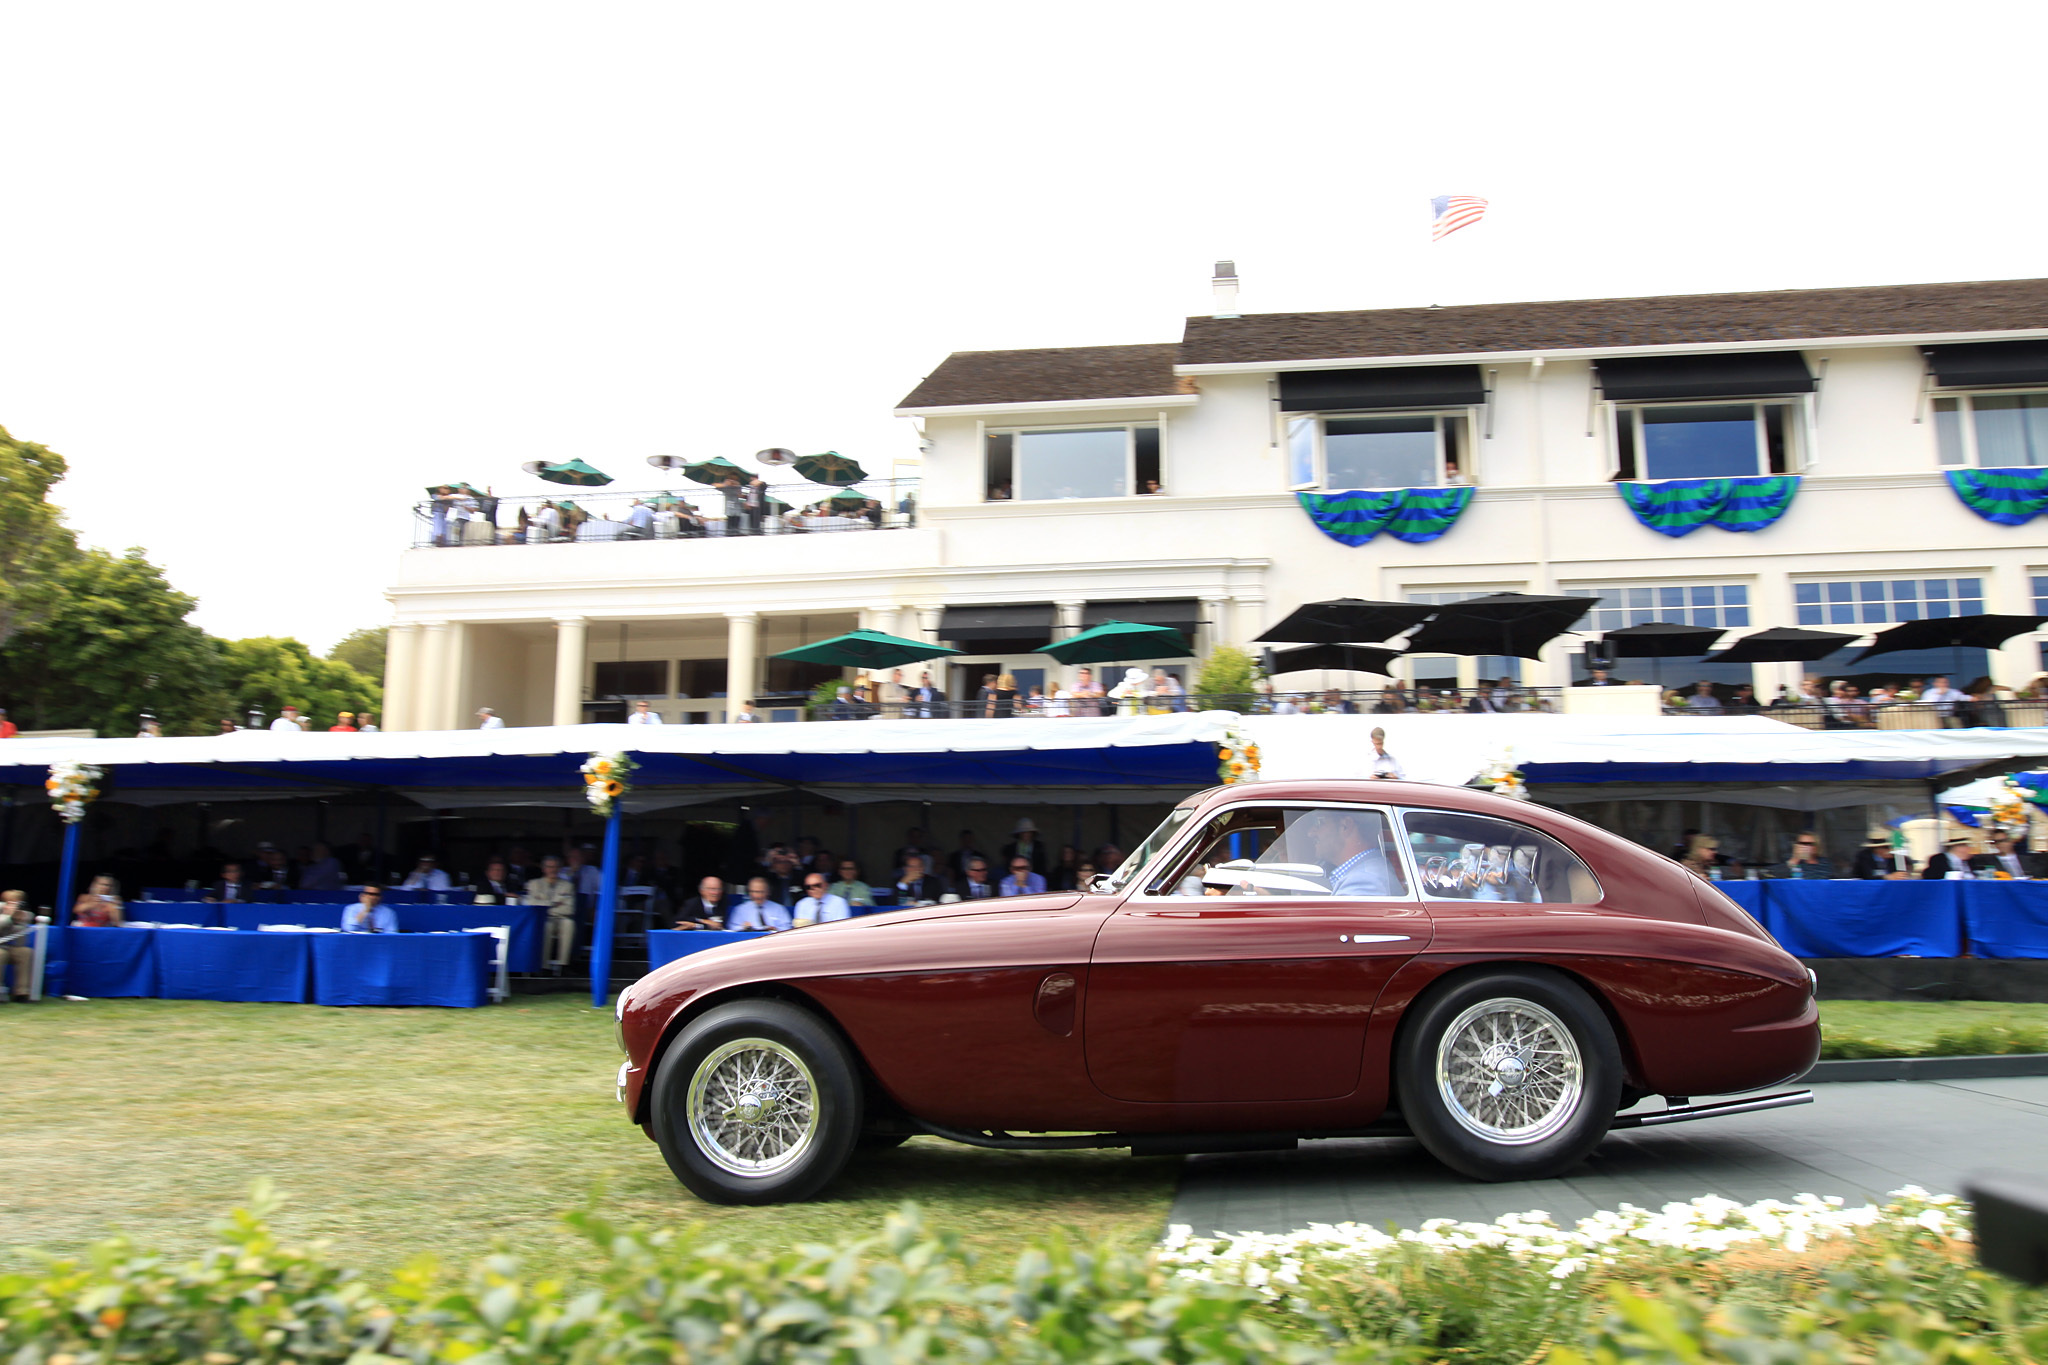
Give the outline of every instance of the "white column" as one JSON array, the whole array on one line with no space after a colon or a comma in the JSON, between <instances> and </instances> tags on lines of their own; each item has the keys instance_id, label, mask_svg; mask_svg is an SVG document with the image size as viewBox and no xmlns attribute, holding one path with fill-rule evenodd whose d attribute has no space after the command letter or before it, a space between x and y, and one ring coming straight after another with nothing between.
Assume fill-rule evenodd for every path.
<instances>
[{"instance_id":1,"label":"white column","mask_svg":"<svg viewBox=\"0 0 2048 1365\"><path fill-rule=\"evenodd\" d=\"M581 724L585 686L588 621L582 617L565 617L556 619L556 660L552 723L558 725Z\"/></svg>"},{"instance_id":2,"label":"white column","mask_svg":"<svg viewBox=\"0 0 2048 1365\"><path fill-rule=\"evenodd\" d=\"M2005 646L1988 652L1987 665L1994 682L2015 688L2024 687L2042 672L2039 637L2031 632L2011 638ZM2031 576L2024 567L2008 563L1992 571L1986 589L1986 609L2000 613L2034 616ZM1952 680L1952 685L1961 686L1971 680Z\"/></svg>"},{"instance_id":3,"label":"white column","mask_svg":"<svg viewBox=\"0 0 2048 1365\"><path fill-rule=\"evenodd\" d=\"M899 634L897 627L899 608L893 605L873 606L865 608L869 623L866 628L887 634Z\"/></svg>"},{"instance_id":4,"label":"white column","mask_svg":"<svg viewBox=\"0 0 2048 1365\"><path fill-rule=\"evenodd\" d=\"M1205 660L1219 645L1236 642L1230 628L1229 610L1230 602L1226 596L1208 596L1200 599L1202 622L1193 641L1198 659Z\"/></svg>"},{"instance_id":5,"label":"white column","mask_svg":"<svg viewBox=\"0 0 2048 1365\"><path fill-rule=\"evenodd\" d=\"M918 638L931 642L938 642L938 631L943 617L944 609L943 605L924 605L920 604L913 609L917 623Z\"/></svg>"},{"instance_id":6,"label":"white column","mask_svg":"<svg viewBox=\"0 0 2048 1365\"><path fill-rule=\"evenodd\" d=\"M757 663L760 615L752 612L728 612L728 645L727 716L728 720L739 714L743 703L751 698L758 688Z\"/></svg>"},{"instance_id":7,"label":"white column","mask_svg":"<svg viewBox=\"0 0 2048 1365\"><path fill-rule=\"evenodd\" d=\"M423 627L417 683L411 717L411 728L419 730L438 730L448 728L450 660L449 649L450 626L448 622L427 622Z\"/></svg>"},{"instance_id":8,"label":"white column","mask_svg":"<svg viewBox=\"0 0 2048 1365\"><path fill-rule=\"evenodd\" d=\"M1056 617L1055 638L1060 641L1069 638L1080 632L1085 605L1083 600L1070 599L1055 601ZM1059 669L1060 686L1071 689L1076 680L1079 665L1062 665Z\"/></svg>"},{"instance_id":9,"label":"white column","mask_svg":"<svg viewBox=\"0 0 2048 1365\"><path fill-rule=\"evenodd\" d=\"M397 623L389 628L387 640L387 662L384 680L382 728L392 731L403 731L415 728L413 720L418 704L420 627L414 623Z\"/></svg>"},{"instance_id":10,"label":"white column","mask_svg":"<svg viewBox=\"0 0 2048 1365\"><path fill-rule=\"evenodd\" d=\"M446 647L448 659L447 678L447 729L471 728L477 723L473 711L477 703L471 697L472 674L470 652L472 641L467 622L454 622L449 625ZM498 709L502 712L502 702Z\"/></svg>"}]
</instances>

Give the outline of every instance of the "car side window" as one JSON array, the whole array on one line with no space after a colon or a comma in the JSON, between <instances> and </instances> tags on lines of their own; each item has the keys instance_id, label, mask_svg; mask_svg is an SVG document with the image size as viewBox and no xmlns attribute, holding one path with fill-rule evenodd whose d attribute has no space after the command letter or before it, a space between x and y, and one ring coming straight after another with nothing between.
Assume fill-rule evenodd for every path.
<instances>
[{"instance_id":1,"label":"car side window","mask_svg":"<svg viewBox=\"0 0 2048 1365\"><path fill-rule=\"evenodd\" d=\"M1407 897L1407 884L1390 824L1380 811L1346 807L1250 807L1220 811L1172 865L1146 889L1153 895L1190 896L1216 895L1285 897L1368 896Z\"/></svg>"},{"instance_id":2,"label":"car side window","mask_svg":"<svg viewBox=\"0 0 2048 1365\"><path fill-rule=\"evenodd\" d=\"M1438 900L1576 904L1598 903L1602 893L1596 878L1586 864L1555 838L1527 826L1497 818L1449 812L1408 809L1400 812L1424 898Z\"/></svg>"}]
</instances>

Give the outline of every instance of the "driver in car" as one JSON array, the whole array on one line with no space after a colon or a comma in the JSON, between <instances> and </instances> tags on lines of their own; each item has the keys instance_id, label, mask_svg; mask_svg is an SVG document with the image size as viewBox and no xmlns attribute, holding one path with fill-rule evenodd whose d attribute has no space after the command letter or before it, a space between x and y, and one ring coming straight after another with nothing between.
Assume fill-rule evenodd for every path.
<instances>
[{"instance_id":1,"label":"driver in car","mask_svg":"<svg viewBox=\"0 0 2048 1365\"><path fill-rule=\"evenodd\" d=\"M1379 845L1380 817L1365 811L1327 810L1317 812L1303 823L1310 825L1312 859L1328 871L1332 896L1365 897L1403 894L1401 881Z\"/></svg>"}]
</instances>

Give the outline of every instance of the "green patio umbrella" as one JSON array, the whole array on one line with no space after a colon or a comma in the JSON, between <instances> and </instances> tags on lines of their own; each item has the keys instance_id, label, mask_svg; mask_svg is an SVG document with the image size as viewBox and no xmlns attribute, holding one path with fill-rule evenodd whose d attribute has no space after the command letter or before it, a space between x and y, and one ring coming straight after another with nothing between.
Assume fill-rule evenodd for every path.
<instances>
[{"instance_id":1,"label":"green patio umbrella","mask_svg":"<svg viewBox=\"0 0 2048 1365\"><path fill-rule=\"evenodd\" d=\"M869 500L865 494L848 492L835 495L825 500L824 507L834 511L857 511L863 508Z\"/></svg>"},{"instance_id":2,"label":"green patio umbrella","mask_svg":"<svg viewBox=\"0 0 2048 1365\"><path fill-rule=\"evenodd\" d=\"M431 496L437 494L441 488L449 488L459 492L465 492L474 495L479 491L465 482L451 481L447 483L427 486L425 491Z\"/></svg>"},{"instance_id":3,"label":"green patio umbrella","mask_svg":"<svg viewBox=\"0 0 2048 1365\"><path fill-rule=\"evenodd\" d=\"M596 487L612 483L612 478L577 458L573 458L565 462L557 463L538 461L527 462L521 466L523 471L548 482L572 486Z\"/></svg>"},{"instance_id":4,"label":"green patio umbrella","mask_svg":"<svg viewBox=\"0 0 2048 1365\"><path fill-rule=\"evenodd\" d=\"M866 479L867 474L858 463L833 451L800 457L793 464L796 471L805 478L814 482L844 487Z\"/></svg>"},{"instance_id":5,"label":"green patio umbrella","mask_svg":"<svg viewBox=\"0 0 2048 1365\"><path fill-rule=\"evenodd\" d=\"M1079 664L1191 656L1193 650L1181 632L1168 627L1110 620L1063 640L1049 644L1038 651L1066 664Z\"/></svg>"},{"instance_id":6,"label":"green patio umbrella","mask_svg":"<svg viewBox=\"0 0 2048 1365\"><path fill-rule=\"evenodd\" d=\"M680 466L682 474L698 483L713 486L720 484L729 476L738 475L744 484L752 476L749 471L722 457L713 457Z\"/></svg>"},{"instance_id":7,"label":"green patio umbrella","mask_svg":"<svg viewBox=\"0 0 2048 1365\"><path fill-rule=\"evenodd\" d=\"M887 668L929 659L960 654L961 650L927 642L912 640L866 629L858 629L845 634L778 653L774 658L831 666L865 668Z\"/></svg>"}]
</instances>

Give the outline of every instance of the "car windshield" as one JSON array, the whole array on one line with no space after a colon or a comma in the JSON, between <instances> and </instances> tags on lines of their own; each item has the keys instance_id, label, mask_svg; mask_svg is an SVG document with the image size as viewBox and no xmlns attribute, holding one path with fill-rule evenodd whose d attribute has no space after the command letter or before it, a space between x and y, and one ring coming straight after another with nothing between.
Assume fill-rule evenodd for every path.
<instances>
[{"instance_id":1,"label":"car windshield","mask_svg":"<svg viewBox=\"0 0 2048 1365\"><path fill-rule=\"evenodd\" d=\"M1193 806L1176 807L1149 836L1127 855L1117 869L1107 874L1105 886L1109 892L1121 891L1130 883L1137 873L1158 856L1162 849L1193 814Z\"/></svg>"}]
</instances>

